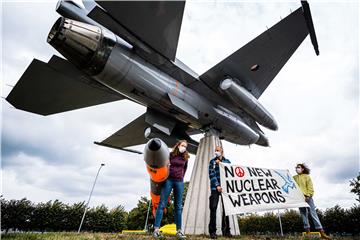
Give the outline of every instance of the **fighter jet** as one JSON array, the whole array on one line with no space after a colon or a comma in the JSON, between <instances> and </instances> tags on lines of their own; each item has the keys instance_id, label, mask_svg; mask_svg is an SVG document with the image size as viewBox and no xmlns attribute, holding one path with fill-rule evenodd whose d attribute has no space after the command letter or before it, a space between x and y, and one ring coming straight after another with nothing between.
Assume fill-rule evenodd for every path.
<instances>
[{"instance_id":1,"label":"fighter jet","mask_svg":"<svg viewBox=\"0 0 360 240\"><path fill-rule=\"evenodd\" d=\"M55 23L48 34L47 42L57 50L64 58L54 55L47 63L36 59L33 60L6 99L16 108L42 115L49 115L115 101L126 99L133 101L146 107L146 112L112 135L97 144L122 150L141 153L128 147L146 143L148 139L158 137L170 146L180 139L187 139L190 153L196 153L198 142L192 139L191 135L213 130L219 134L220 138L236 144L269 146L269 141L259 124L271 130L278 130L278 125L274 118L258 99L308 34L318 56L319 51L309 6L306 1L301 1L301 6L279 22L199 76L176 57L176 52L185 4L183 1L85 1L81 4L62 0L57 3L56 10L61 16Z\"/></svg>"}]
</instances>

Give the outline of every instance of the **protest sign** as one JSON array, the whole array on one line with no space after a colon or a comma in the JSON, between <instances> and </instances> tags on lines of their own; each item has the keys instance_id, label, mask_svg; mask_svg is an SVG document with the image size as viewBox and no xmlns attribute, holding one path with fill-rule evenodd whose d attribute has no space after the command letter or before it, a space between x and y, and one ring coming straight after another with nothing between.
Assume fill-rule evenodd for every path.
<instances>
[{"instance_id":1,"label":"protest sign","mask_svg":"<svg viewBox=\"0 0 360 240\"><path fill-rule=\"evenodd\" d=\"M220 163L220 174L221 186L223 190L222 195L226 215L262 211L286 208L303 207L308 207L303 194L288 170L283 170L259 168Z\"/></svg>"}]
</instances>

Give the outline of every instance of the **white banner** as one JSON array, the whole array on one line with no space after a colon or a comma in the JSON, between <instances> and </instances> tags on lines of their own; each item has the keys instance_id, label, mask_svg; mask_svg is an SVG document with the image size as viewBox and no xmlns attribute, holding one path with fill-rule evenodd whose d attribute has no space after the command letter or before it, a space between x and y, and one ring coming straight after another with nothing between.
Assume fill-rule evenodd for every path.
<instances>
[{"instance_id":1,"label":"white banner","mask_svg":"<svg viewBox=\"0 0 360 240\"><path fill-rule=\"evenodd\" d=\"M223 189L222 196L226 215L254 212L286 208L304 207L308 207L303 194L288 170L282 170L259 168L242 166L231 164L226 164L220 163L220 176L222 191Z\"/></svg>"}]
</instances>

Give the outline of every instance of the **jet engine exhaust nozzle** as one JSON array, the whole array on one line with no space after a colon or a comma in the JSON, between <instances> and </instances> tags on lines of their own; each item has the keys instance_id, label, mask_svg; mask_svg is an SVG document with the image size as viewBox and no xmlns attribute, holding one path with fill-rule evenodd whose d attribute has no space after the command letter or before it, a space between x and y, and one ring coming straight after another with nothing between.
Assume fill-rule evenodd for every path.
<instances>
[{"instance_id":1,"label":"jet engine exhaust nozzle","mask_svg":"<svg viewBox=\"0 0 360 240\"><path fill-rule=\"evenodd\" d=\"M107 30L96 26L62 17L61 17L55 22L48 35L47 42L52 46L72 63L79 68L86 71L90 75L95 75L101 72L104 67L111 52L116 42L116 36Z\"/></svg>"}]
</instances>

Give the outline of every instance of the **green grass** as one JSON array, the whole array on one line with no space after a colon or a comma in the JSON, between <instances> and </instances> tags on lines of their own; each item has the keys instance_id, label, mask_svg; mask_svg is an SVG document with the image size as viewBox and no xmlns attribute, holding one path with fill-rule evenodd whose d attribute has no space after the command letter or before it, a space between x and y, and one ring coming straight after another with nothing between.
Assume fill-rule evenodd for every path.
<instances>
[{"instance_id":1,"label":"green grass","mask_svg":"<svg viewBox=\"0 0 360 240\"><path fill-rule=\"evenodd\" d=\"M60 232L58 233L43 233L45 234L37 233L14 233L3 235L2 234L1 239L27 240L109 240L126 239L130 240L145 239L153 239L151 235L139 234L134 235L115 233L83 233L79 234L72 232ZM239 236L234 239L249 240L266 240L270 239L289 240L294 240L299 239L308 240L309 238L305 239L301 237L285 237L263 236ZM201 240L206 239L210 239L205 236L188 236L188 239ZM351 237L337 237L333 240L351 240L356 239ZM165 235L163 239L176 239L176 236ZM218 237L219 240L224 240L229 238ZM312 238L315 239L320 239L318 238Z\"/></svg>"}]
</instances>

